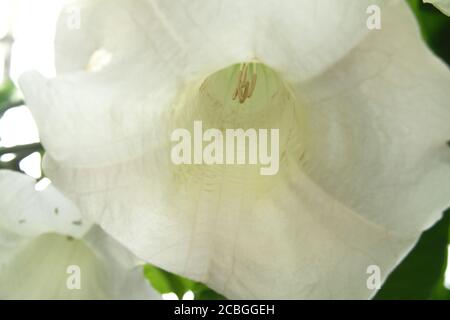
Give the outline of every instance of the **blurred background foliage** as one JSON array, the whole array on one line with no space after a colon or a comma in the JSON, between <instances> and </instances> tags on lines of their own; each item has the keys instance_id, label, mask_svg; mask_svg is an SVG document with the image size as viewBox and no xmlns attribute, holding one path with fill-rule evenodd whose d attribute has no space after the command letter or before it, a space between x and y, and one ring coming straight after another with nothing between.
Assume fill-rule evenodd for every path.
<instances>
[{"instance_id":1,"label":"blurred background foliage","mask_svg":"<svg viewBox=\"0 0 450 320\"><path fill-rule=\"evenodd\" d=\"M450 224L450 211L447 211L439 222L433 227L424 233L414 248L398 267L393 271L381 289L374 299L450 299L450 291L444 287L444 275L447 268ZM425 4L420 0L406 0L415 14L420 25L424 40L437 55L450 65L450 18L441 13L431 5ZM154 266L146 265L144 271L146 277L161 294L173 293L181 300L187 291L192 291L196 299L207 299L212 300L225 298L202 284L173 274ZM6 77L4 83L0 84L0 119L8 109L23 105L18 91L11 80ZM14 153L17 157L10 161L0 161L0 168L6 168L20 171L19 164L20 160L34 152L43 152L42 145L36 144L23 146L18 146L11 148L0 148L0 155Z\"/></svg>"},{"instance_id":2,"label":"blurred background foliage","mask_svg":"<svg viewBox=\"0 0 450 320\"><path fill-rule=\"evenodd\" d=\"M450 65L450 18L442 13L430 4L425 4L420 0L406 0L412 9L416 16L422 31L422 36L432 50L440 57Z\"/></svg>"},{"instance_id":3,"label":"blurred background foliage","mask_svg":"<svg viewBox=\"0 0 450 320\"><path fill-rule=\"evenodd\" d=\"M200 283L176 275L156 267L148 265L146 265L144 269L144 274L151 283L154 288L163 294L171 293L175 293L178 298L182 299L185 293L189 291L192 291L196 300L224 300L225 298L211 289Z\"/></svg>"},{"instance_id":4,"label":"blurred background foliage","mask_svg":"<svg viewBox=\"0 0 450 320\"><path fill-rule=\"evenodd\" d=\"M0 84L0 117L1 117L10 105L13 99L14 94L16 90L13 82L9 80L7 80Z\"/></svg>"}]
</instances>

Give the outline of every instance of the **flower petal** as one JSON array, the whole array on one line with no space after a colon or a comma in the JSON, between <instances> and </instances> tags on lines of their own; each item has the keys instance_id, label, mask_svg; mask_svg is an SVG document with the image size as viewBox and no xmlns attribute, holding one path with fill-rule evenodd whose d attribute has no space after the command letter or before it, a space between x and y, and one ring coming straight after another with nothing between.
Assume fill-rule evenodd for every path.
<instances>
[{"instance_id":1,"label":"flower petal","mask_svg":"<svg viewBox=\"0 0 450 320\"><path fill-rule=\"evenodd\" d=\"M407 7L402 4L384 17L382 31L375 31L346 57L322 75L310 81L294 83L296 93L304 112L308 135L304 161L300 153L285 160L278 176L269 178L262 184L253 184L251 173L241 170L230 176L228 170L188 172L186 176L174 174L163 148L157 152L156 141L147 142L154 147L143 157L119 164L97 168L71 168L54 161L49 155L45 161L46 171L80 206L83 210L141 258L175 272L204 282L229 298L367 298L375 294L366 286L366 269L371 265L380 266L383 280L415 243L421 232L435 221L448 203L444 200L449 193L449 158L445 143L449 135L449 110L445 108L449 80L448 71L425 47L419 36L418 29ZM157 118L154 123L164 133L166 129L163 119Z\"/></svg>"},{"instance_id":2,"label":"flower petal","mask_svg":"<svg viewBox=\"0 0 450 320\"><path fill-rule=\"evenodd\" d=\"M383 271L383 277L389 272L417 239L404 237L366 221L337 202L315 185L309 178L298 170L283 171L271 184L269 190L261 193L261 188L238 180L228 179L226 172L218 171L219 178L216 184L195 183L195 177L191 182L178 185L171 179L172 193L167 192L162 176L145 177L147 170L137 163L125 163L131 177L120 175L121 169L107 168L90 172L85 170L77 172L64 169L58 172L50 169L51 175L61 179L60 183L69 182L74 196L85 212L100 221L105 228L141 258L169 270L203 282L230 298L366 298L375 293L366 287L366 267L377 264ZM92 189L82 195L76 191L81 185L93 187L112 182L110 186L102 191ZM132 185L123 186L115 183L114 179L124 179ZM60 175L70 172L70 177Z\"/></svg>"},{"instance_id":3,"label":"flower petal","mask_svg":"<svg viewBox=\"0 0 450 320\"><path fill-rule=\"evenodd\" d=\"M0 192L2 196L0 203L0 228L23 237L33 237L44 233L51 232L68 235L75 237L82 237L92 225L88 222L83 220L80 212L73 203L63 196L53 185L49 185L44 191L35 191L35 185L36 183L34 179L23 174L7 170L0 170Z\"/></svg>"},{"instance_id":4,"label":"flower petal","mask_svg":"<svg viewBox=\"0 0 450 320\"><path fill-rule=\"evenodd\" d=\"M0 170L0 188L2 195L0 203L0 298L5 299L121 299L128 298L143 299L156 298L157 294L152 290L144 277L142 267L137 267L136 258L119 244L108 236L98 227L90 224L83 220L78 209L73 204L51 185L42 191L35 191L35 180L23 174L6 170ZM70 274L69 266L75 266L80 269L81 290L71 290L67 285Z\"/></svg>"},{"instance_id":5,"label":"flower petal","mask_svg":"<svg viewBox=\"0 0 450 320\"><path fill-rule=\"evenodd\" d=\"M171 62L166 67L175 70L180 69L186 78L202 76L236 62L254 59L260 59L288 74L294 63L304 79L311 77L339 59L360 41L368 32L366 21L368 17L367 8L372 5L381 4L385 1L345 0L338 3L332 0L309 1L305 0L289 0L281 2L272 0L228 1L212 0L207 2L200 0L187 0L172 2L157 0L140 0L131 2L123 0L102 0L90 1L73 1L69 7L78 6L80 15L80 28L71 27L70 21L74 14L73 10L67 11L60 16L56 45L57 68L59 72L72 72L84 69L94 53L100 48L112 53L113 61L123 61L147 50L149 60L154 58L155 66L162 62Z\"/></svg>"},{"instance_id":6,"label":"flower petal","mask_svg":"<svg viewBox=\"0 0 450 320\"><path fill-rule=\"evenodd\" d=\"M123 257L122 248L110 240L99 228L95 227L88 233L87 238L95 237L96 243L109 241L101 245L112 247L121 254L111 255L107 260L103 255L99 256L94 248L87 245L85 241L55 234L46 234L38 237L17 248L14 253L13 257L0 266L0 298L6 299L148 299L157 297L156 293L152 291L148 283L144 278L142 267L132 270L129 266L125 267L120 259ZM76 285L79 280L79 287L73 287L69 284Z\"/></svg>"},{"instance_id":7,"label":"flower petal","mask_svg":"<svg viewBox=\"0 0 450 320\"><path fill-rule=\"evenodd\" d=\"M342 203L371 221L402 234L416 234L434 224L450 204L450 151L446 143L450 137L450 113L449 102L450 73L447 66L431 54L421 39L414 17L406 8L406 4L399 4L405 10L392 10L384 14L382 30L374 32L345 58L324 74L310 82L297 84L296 89L305 106L305 114L308 124L307 135L313 137L307 147L308 174L323 188Z\"/></svg>"},{"instance_id":8,"label":"flower petal","mask_svg":"<svg viewBox=\"0 0 450 320\"><path fill-rule=\"evenodd\" d=\"M143 154L142 145L148 137L154 135L148 119L158 117L174 102L186 81L202 79L207 75L234 63L251 60L260 60L293 79L308 79L326 69L353 48L369 32L365 25L367 17L366 9L374 0L346 0L338 3L334 0L306 1L218 1L152 1L99 0L74 2L80 9L80 29L70 23L76 12L64 10L60 20L56 44L56 58L58 77L52 80L46 80L35 73L24 74L20 82L28 104L38 124L43 144L54 159L74 166L103 165L130 159Z\"/></svg>"}]
</instances>

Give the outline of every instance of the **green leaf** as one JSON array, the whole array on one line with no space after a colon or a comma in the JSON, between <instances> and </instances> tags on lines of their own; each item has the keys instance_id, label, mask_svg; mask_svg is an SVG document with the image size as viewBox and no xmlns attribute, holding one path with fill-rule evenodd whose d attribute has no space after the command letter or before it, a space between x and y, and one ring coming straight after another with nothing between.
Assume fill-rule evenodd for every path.
<instances>
[{"instance_id":1,"label":"green leaf","mask_svg":"<svg viewBox=\"0 0 450 320\"><path fill-rule=\"evenodd\" d=\"M423 37L431 49L439 56L450 65L450 18L441 12L432 5L428 3L425 3L421 0L406 0L415 14L419 23Z\"/></svg>"},{"instance_id":2,"label":"green leaf","mask_svg":"<svg viewBox=\"0 0 450 320\"><path fill-rule=\"evenodd\" d=\"M184 278L177 276L159 268L148 265L146 265L144 269L144 273L147 279L149 279L153 287L162 294L167 293L173 292L181 299L185 292L187 292L194 284L194 282Z\"/></svg>"},{"instance_id":3,"label":"green leaf","mask_svg":"<svg viewBox=\"0 0 450 320\"><path fill-rule=\"evenodd\" d=\"M411 252L395 270L391 274L374 299L399 299L403 300L416 299L444 299L449 297L448 291L444 286L444 275L447 264L447 258L449 234L450 216L450 212L447 212L442 219L422 235L419 241Z\"/></svg>"},{"instance_id":4,"label":"green leaf","mask_svg":"<svg viewBox=\"0 0 450 320\"><path fill-rule=\"evenodd\" d=\"M9 80L7 80L0 85L0 115L2 115L11 101L14 95L16 90L15 86L13 82Z\"/></svg>"},{"instance_id":5,"label":"green leaf","mask_svg":"<svg viewBox=\"0 0 450 320\"><path fill-rule=\"evenodd\" d=\"M198 283L190 290L192 290L195 296L195 300L226 300L226 298L203 284L199 283Z\"/></svg>"},{"instance_id":6,"label":"green leaf","mask_svg":"<svg viewBox=\"0 0 450 320\"><path fill-rule=\"evenodd\" d=\"M193 292L196 300L224 300L225 298L201 283L193 281L166 271L162 269L149 265L144 266L144 274L150 282L154 289L161 293L161 294L173 292L177 295L180 300L183 296L189 290Z\"/></svg>"}]
</instances>

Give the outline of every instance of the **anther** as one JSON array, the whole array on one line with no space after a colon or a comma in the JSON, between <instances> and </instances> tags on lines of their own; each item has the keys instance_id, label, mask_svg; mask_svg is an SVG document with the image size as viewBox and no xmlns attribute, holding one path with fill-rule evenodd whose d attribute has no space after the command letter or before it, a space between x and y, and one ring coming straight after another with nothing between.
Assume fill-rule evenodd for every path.
<instances>
[{"instance_id":1,"label":"anther","mask_svg":"<svg viewBox=\"0 0 450 320\"><path fill-rule=\"evenodd\" d=\"M240 71L238 77L238 83L233 95L233 100L236 100L239 96L239 102L242 104L249 98L252 96L256 87L257 76L256 67L256 63L251 63L252 75L251 82L247 80L248 73L249 69L249 64L243 63L240 67Z\"/></svg>"}]
</instances>

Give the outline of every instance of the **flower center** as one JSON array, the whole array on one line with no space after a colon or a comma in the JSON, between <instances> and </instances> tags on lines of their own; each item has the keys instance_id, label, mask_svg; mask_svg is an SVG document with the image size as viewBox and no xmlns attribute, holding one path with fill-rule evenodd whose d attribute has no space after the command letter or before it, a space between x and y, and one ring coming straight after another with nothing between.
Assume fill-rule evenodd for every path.
<instances>
[{"instance_id":1,"label":"flower center","mask_svg":"<svg viewBox=\"0 0 450 320\"><path fill-rule=\"evenodd\" d=\"M240 71L238 77L238 83L233 96L233 100L238 99L241 104L245 102L249 97L250 99L256 87L257 75L257 63L242 63L240 67ZM251 80L247 80L248 75L250 67L252 70L252 75Z\"/></svg>"},{"instance_id":2,"label":"flower center","mask_svg":"<svg viewBox=\"0 0 450 320\"><path fill-rule=\"evenodd\" d=\"M181 128L190 131L192 150L187 158L192 158L191 165L173 165L173 169L179 181L191 180L193 183L214 185L217 179L225 179L230 181L243 182L249 187L255 188L276 177L278 173L269 177L261 175L261 169L271 165L264 162L263 158L267 156L278 162L280 173L285 168L302 160L306 141L306 137L302 104L293 94L288 84L272 69L263 64L252 62L236 64L211 74L200 82L191 83L168 113L170 118L167 139L171 144L166 150L172 150L173 144L169 141L172 133ZM213 128L214 132L220 131L224 138L214 150L223 150L214 164L195 163L195 154L199 151L211 150L211 139L204 138L201 146L194 141L202 140L195 134L195 124L201 122L203 133ZM239 146L241 154L246 161L236 161L233 166L226 160L228 152L226 146L230 141L227 137L230 130L239 130L246 133L256 132L252 139L247 135L239 141L235 140L236 154ZM259 139L261 131L269 133L274 131L278 131L276 156L272 154L273 148L272 142ZM266 154L262 150L264 149L270 150Z\"/></svg>"}]
</instances>

